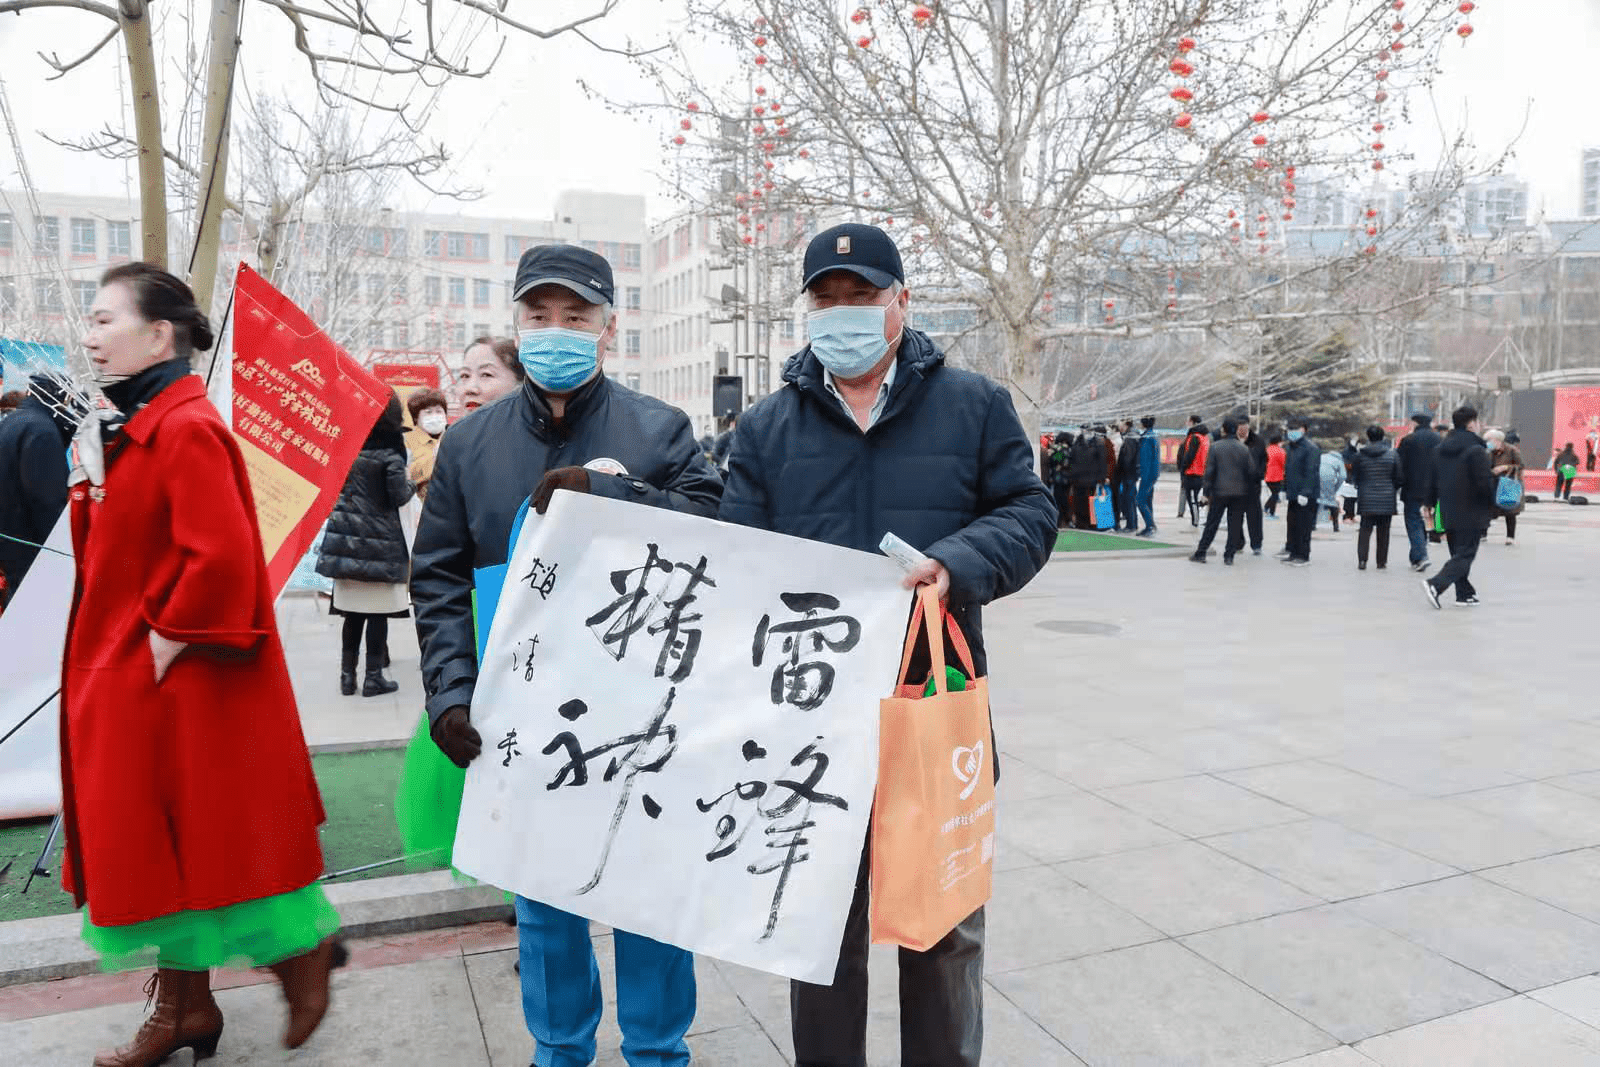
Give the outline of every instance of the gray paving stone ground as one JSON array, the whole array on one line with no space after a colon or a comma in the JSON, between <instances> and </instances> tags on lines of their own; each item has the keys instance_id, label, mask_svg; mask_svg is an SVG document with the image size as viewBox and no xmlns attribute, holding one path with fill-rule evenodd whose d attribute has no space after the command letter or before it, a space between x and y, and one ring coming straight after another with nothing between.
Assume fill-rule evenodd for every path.
<instances>
[{"instance_id":1,"label":"gray paving stone ground","mask_svg":"<svg viewBox=\"0 0 1600 1067\"><path fill-rule=\"evenodd\" d=\"M1309 569L1272 562L1283 524L1268 523L1268 556L1199 566L1180 559L1058 559L1029 589L987 613L994 711L1002 758L997 869L988 954L986 1063L1004 1067L1593 1067L1600 1064L1600 722L1592 646L1600 597L1600 510L1531 505L1514 548L1491 538L1474 573L1484 605L1435 611L1424 603L1398 540L1389 572L1354 569L1354 533L1319 530ZM230 1022L218 1063L523 1065L531 1053L506 950L341 973L329 1027L295 1057L275 1050L276 991L263 985L221 994ZM309 740L318 745L401 739L409 735L418 709L414 638L398 624L393 657L402 692L375 702L336 697L334 630L311 599L289 600L283 615ZM692 1041L699 1065L753 1067L790 1063L785 983L735 966L700 960L701 1009ZM0 1049L22 1050L24 1063L86 1063L92 1050L131 1032L142 1005L121 1004L0 1024ZM870 1064L898 1063L893 954L874 953ZM1042 624L1079 621L1111 624L1108 635L1063 633ZM622 1064L609 1006L599 1063ZM1190 529L1172 522L1170 492L1161 501L1162 533L1189 544ZM597 938L609 990L610 950Z\"/></svg>"}]
</instances>

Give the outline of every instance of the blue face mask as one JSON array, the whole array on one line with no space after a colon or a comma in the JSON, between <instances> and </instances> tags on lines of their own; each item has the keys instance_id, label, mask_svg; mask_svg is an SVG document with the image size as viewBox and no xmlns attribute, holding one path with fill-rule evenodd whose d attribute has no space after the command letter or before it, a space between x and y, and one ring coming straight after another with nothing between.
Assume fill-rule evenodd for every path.
<instances>
[{"instance_id":1,"label":"blue face mask","mask_svg":"<svg viewBox=\"0 0 1600 1067\"><path fill-rule=\"evenodd\" d=\"M1304 436L1304 430L1295 429L1288 432L1288 439L1292 442L1301 440Z\"/></svg>"},{"instance_id":2,"label":"blue face mask","mask_svg":"<svg viewBox=\"0 0 1600 1067\"><path fill-rule=\"evenodd\" d=\"M847 380L858 378L868 373L881 361L888 350L890 342L885 339L886 306L870 305L866 306L841 306L809 312L806 320L811 350L827 370L837 378Z\"/></svg>"},{"instance_id":3,"label":"blue face mask","mask_svg":"<svg viewBox=\"0 0 1600 1067\"><path fill-rule=\"evenodd\" d=\"M518 358L530 378L539 388L552 393L564 393L576 389L592 377L598 366L598 335L562 328L551 327L519 330Z\"/></svg>"}]
</instances>

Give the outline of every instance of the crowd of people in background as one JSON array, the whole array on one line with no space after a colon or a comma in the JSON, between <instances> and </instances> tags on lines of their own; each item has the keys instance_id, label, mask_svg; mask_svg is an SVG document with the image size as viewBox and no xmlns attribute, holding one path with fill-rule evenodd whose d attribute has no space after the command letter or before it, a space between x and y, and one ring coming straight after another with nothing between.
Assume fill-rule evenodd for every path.
<instances>
[{"instance_id":1,"label":"crowd of people in background","mask_svg":"<svg viewBox=\"0 0 1600 1067\"><path fill-rule=\"evenodd\" d=\"M1281 432L1256 429L1247 413L1222 417L1214 428L1193 414L1173 455L1179 485L1177 516L1200 533L1191 561L1205 564L1219 533L1226 527L1221 559L1228 566L1245 550L1261 556L1265 540L1264 520L1286 519L1284 544L1276 557L1288 566L1308 566L1314 528L1325 517L1332 532L1356 525L1356 568L1388 570L1393 519L1403 517L1410 569L1419 574L1429 570L1428 546L1443 542L1449 547L1452 562L1426 583L1431 602L1453 586L1458 604L1478 603L1469 578L1471 559L1495 520L1503 523L1505 545L1516 545L1517 522L1527 503L1522 484L1527 466L1516 431L1489 427L1479 435L1478 412L1465 404L1445 424L1424 413L1413 416L1414 428L1394 443L1378 424L1328 450L1309 437L1306 419L1288 418ZM1130 503L1151 494L1160 470L1160 440L1151 417L1136 432L1131 421L1086 425L1046 437L1042 454L1042 476L1055 495L1062 528L1154 535L1155 524ZM1555 475L1554 499L1568 501L1581 464L1575 442L1567 442L1549 461ZM1594 470L1600 430L1584 438L1584 468Z\"/></svg>"}]
</instances>

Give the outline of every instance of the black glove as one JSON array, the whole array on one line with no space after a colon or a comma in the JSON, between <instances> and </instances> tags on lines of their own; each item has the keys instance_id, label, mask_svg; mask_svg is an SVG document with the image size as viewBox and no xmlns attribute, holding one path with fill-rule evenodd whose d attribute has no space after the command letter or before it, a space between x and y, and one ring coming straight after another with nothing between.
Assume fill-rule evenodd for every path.
<instances>
[{"instance_id":1,"label":"black glove","mask_svg":"<svg viewBox=\"0 0 1600 1067\"><path fill-rule=\"evenodd\" d=\"M432 725L431 735L438 748L457 766L464 769L482 752L481 734L471 725L468 706L458 705L446 710Z\"/></svg>"},{"instance_id":2,"label":"black glove","mask_svg":"<svg viewBox=\"0 0 1600 1067\"><path fill-rule=\"evenodd\" d=\"M545 513L555 490L562 489L585 494L590 490L589 470L577 465L549 470L543 477L531 496L531 505L534 511L541 515Z\"/></svg>"}]
</instances>

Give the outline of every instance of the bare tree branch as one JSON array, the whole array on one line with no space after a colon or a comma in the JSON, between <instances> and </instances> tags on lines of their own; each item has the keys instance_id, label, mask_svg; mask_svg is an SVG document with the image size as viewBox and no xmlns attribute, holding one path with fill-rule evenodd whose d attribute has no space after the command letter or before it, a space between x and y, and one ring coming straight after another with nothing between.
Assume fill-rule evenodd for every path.
<instances>
[{"instance_id":1,"label":"bare tree branch","mask_svg":"<svg viewBox=\"0 0 1600 1067\"><path fill-rule=\"evenodd\" d=\"M61 62L57 53L47 55L43 52L36 53L58 73L46 80L58 80L72 70L88 61L96 55L121 32L120 26L113 26L95 45L77 59L65 64Z\"/></svg>"}]
</instances>

